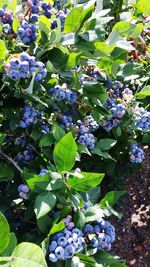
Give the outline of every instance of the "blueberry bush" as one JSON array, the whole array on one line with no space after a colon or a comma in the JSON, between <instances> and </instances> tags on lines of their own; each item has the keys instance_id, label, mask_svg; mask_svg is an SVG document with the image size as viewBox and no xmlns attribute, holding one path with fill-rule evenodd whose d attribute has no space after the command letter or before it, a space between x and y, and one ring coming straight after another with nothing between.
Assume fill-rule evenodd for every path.
<instances>
[{"instance_id":1,"label":"blueberry bush","mask_svg":"<svg viewBox=\"0 0 150 267\"><path fill-rule=\"evenodd\" d=\"M149 106L150 92L150 3L146 0L116 1L108 0L104 1L100 0L64 0L60 1L44 0L0 0L0 90L1 94L0 107L0 122L1 126L0 139L0 265L5 266L18 267L22 266L41 267L51 266L62 267L125 267L126 263L113 254L113 243L115 239L115 229L109 218L112 214L121 219L121 215L116 209L116 204L125 193L123 185L126 177L134 170L139 170L144 157L143 146L150 144L150 110ZM106 195L101 194L102 184L105 189Z\"/></svg>"}]
</instances>

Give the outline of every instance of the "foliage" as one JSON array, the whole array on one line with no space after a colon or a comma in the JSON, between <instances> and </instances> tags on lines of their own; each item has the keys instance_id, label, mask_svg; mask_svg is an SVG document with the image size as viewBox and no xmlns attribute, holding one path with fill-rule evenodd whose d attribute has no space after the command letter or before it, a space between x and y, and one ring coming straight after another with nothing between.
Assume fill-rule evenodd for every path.
<instances>
[{"instance_id":1,"label":"foliage","mask_svg":"<svg viewBox=\"0 0 150 267\"><path fill-rule=\"evenodd\" d=\"M125 193L123 183L126 177L135 169L139 169L144 156L142 145L150 145L150 113L149 109L150 87L149 75L150 71L150 4L145 0L133 1L115 1L82 0L72 1L32 0L22 1L0 1L0 89L1 93L0 110L0 122L1 126L0 143L0 265L17 267L30 265L34 267L55 266L69 267L84 266L92 267L101 266L126 266L124 262L107 252L108 247L105 243L111 247L110 237L115 230L108 221L109 235L106 230L107 226L98 231L94 230L86 233L86 244L82 250L74 249L70 257L59 257L60 247L57 254L58 264L53 257L49 259L49 244L55 237L65 233L64 229L69 226L63 219L71 217L73 225L82 232L86 232L84 227L100 227L104 218L113 214L120 218L120 214L115 210L116 204ZM106 196L101 195L101 190L107 183ZM80 239L71 233L77 243ZM92 244L100 248L88 247ZM103 238L107 236L107 243Z\"/></svg>"}]
</instances>

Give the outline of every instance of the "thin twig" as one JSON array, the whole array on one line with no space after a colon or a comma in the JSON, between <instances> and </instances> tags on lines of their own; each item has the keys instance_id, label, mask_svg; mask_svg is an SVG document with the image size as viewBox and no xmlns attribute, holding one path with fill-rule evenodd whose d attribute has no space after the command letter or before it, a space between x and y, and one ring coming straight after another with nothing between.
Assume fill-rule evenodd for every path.
<instances>
[{"instance_id":1,"label":"thin twig","mask_svg":"<svg viewBox=\"0 0 150 267\"><path fill-rule=\"evenodd\" d=\"M0 151L0 154L10 162L22 175L23 171L13 159L5 154L4 152Z\"/></svg>"}]
</instances>

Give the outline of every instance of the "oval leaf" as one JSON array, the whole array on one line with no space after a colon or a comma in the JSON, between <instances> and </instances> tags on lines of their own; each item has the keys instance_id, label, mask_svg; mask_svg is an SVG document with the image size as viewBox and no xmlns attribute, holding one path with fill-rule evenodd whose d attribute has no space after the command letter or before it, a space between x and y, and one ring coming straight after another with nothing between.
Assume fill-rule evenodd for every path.
<instances>
[{"instance_id":1,"label":"oval leaf","mask_svg":"<svg viewBox=\"0 0 150 267\"><path fill-rule=\"evenodd\" d=\"M0 211L0 252L1 252L8 246L10 237L10 230L9 225L6 219Z\"/></svg>"},{"instance_id":2,"label":"oval leaf","mask_svg":"<svg viewBox=\"0 0 150 267\"><path fill-rule=\"evenodd\" d=\"M49 192L45 192L40 194L39 194L35 200L34 210L37 218L38 219L45 215L46 214L55 206L56 202L56 197L53 193Z\"/></svg>"},{"instance_id":3,"label":"oval leaf","mask_svg":"<svg viewBox=\"0 0 150 267\"><path fill-rule=\"evenodd\" d=\"M83 178L78 178L74 176L75 177L69 178L67 182L70 187L78 191L85 192L86 192L100 184L104 176L103 172L102 174L98 173L91 173L81 172L81 173L83 176Z\"/></svg>"},{"instance_id":4,"label":"oval leaf","mask_svg":"<svg viewBox=\"0 0 150 267\"><path fill-rule=\"evenodd\" d=\"M42 249L38 246L32 243L22 242L24 243L20 243L14 250L12 254L13 258L13 263L12 261L11 267L21 267L19 266L28 267L30 266L35 267L47 267L47 266L43 253Z\"/></svg>"},{"instance_id":5,"label":"oval leaf","mask_svg":"<svg viewBox=\"0 0 150 267\"><path fill-rule=\"evenodd\" d=\"M64 136L56 145L54 149L53 156L54 161L56 165L57 170L61 172L64 171L70 171L73 167L75 163L75 159L77 150L77 146L75 141L73 137L71 132L70 132Z\"/></svg>"}]
</instances>

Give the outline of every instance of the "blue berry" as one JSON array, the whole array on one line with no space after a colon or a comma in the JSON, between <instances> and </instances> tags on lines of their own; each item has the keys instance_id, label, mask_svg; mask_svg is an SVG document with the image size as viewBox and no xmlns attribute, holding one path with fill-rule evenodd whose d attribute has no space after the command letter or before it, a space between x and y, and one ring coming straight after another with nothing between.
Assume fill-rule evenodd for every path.
<instances>
[{"instance_id":1,"label":"blue berry","mask_svg":"<svg viewBox=\"0 0 150 267\"><path fill-rule=\"evenodd\" d=\"M24 151L22 152L24 153L19 153L18 156L18 158L20 165L24 165L28 164L28 162L34 158L34 156L33 151L31 147L29 147Z\"/></svg>"},{"instance_id":2,"label":"blue berry","mask_svg":"<svg viewBox=\"0 0 150 267\"><path fill-rule=\"evenodd\" d=\"M98 221L92 225L88 224L84 226L83 232L85 233L88 245L99 250L105 250L107 251L111 249L111 244L114 242L115 238L115 229L113 225L112 226L110 222L107 221L102 220Z\"/></svg>"},{"instance_id":3,"label":"blue berry","mask_svg":"<svg viewBox=\"0 0 150 267\"><path fill-rule=\"evenodd\" d=\"M49 256L49 260L52 262L60 260L66 260L73 257L76 252L80 252L84 250L85 241L84 240L82 236L83 235L82 231L77 228L74 228L74 223L72 222L72 218L69 214L66 218L62 219L66 225L66 228L62 231L58 233L54 234L54 236L53 236L50 244L49 245L49 249L50 253ZM69 229L69 225L72 224L73 228L71 227L70 231Z\"/></svg>"},{"instance_id":4,"label":"blue berry","mask_svg":"<svg viewBox=\"0 0 150 267\"><path fill-rule=\"evenodd\" d=\"M86 233L92 233L93 232L93 228L92 225L88 224L86 225L85 226L83 232Z\"/></svg>"},{"instance_id":5,"label":"blue berry","mask_svg":"<svg viewBox=\"0 0 150 267\"><path fill-rule=\"evenodd\" d=\"M139 109L135 110L135 123L137 127L139 130L144 132L150 129L150 112L149 112L143 108L137 108Z\"/></svg>"},{"instance_id":6,"label":"blue berry","mask_svg":"<svg viewBox=\"0 0 150 267\"><path fill-rule=\"evenodd\" d=\"M41 81L42 80L46 77L47 73L47 71L44 64L42 62L36 61L35 57L29 55L25 52L22 52L20 55L20 60L15 56L12 57L8 63L4 65L5 71L6 69L7 74L11 79L15 81L21 79L25 79L29 77L32 77L33 73L37 73L35 76L35 80ZM26 37L22 37L24 38L28 38L27 35Z\"/></svg>"},{"instance_id":7,"label":"blue berry","mask_svg":"<svg viewBox=\"0 0 150 267\"><path fill-rule=\"evenodd\" d=\"M26 21L22 21L21 26L18 30L18 35L19 37L25 45L31 45L29 44L36 40L36 32L37 30L35 26L33 25L28 24Z\"/></svg>"},{"instance_id":8,"label":"blue berry","mask_svg":"<svg viewBox=\"0 0 150 267\"><path fill-rule=\"evenodd\" d=\"M28 186L24 184L20 184L18 187L19 196L24 199L27 199L28 198L28 194L30 190Z\"/></svg>"},{"instance_id":9,"label":"blue berry","mask_svg":"<svg viewBox=\"0 0 150 267\"><path fill-rule=\"evenodd\" d=\"M60 101L64 100L70 104L72 105L77 99L77 92L71 91L71 90L66 88L65 86L63 87L56 85L58 86L56 86L53 88L49 90L49 94L53 95L58 100L56 101Z\"/></svg>"},{"instance_id":10,"label":"blue berry","mask_svg":"<svg viewBox=\"0 0 150 267\"><path fill-rule=\"evenodd\" d=\"M1 18L4 14L4 9L2 8L0 8L0 16Z\"/></svg>"},{"instance_id":11,"label":"blue berry","mask_svg":"<svg viewBox=\"0 0 150 267\"><path fill-rule=\"evenodd\" d=\"M129 154L130 156L130 161L133 163L142 163L142 162L144 158L144 153L142 149L138 147L136 146L138 145L132 144L131 147Z\"/></svg>"},{"instance_id":12,"label":"blue berry","mask_svg":"<svg viewBox=\"0 0 150 267\"><path fill-rule=\"evenodd\" d=\"M48 170L46 169L42 169L39 174L39 176L43 176L48 173Z\"/></svg>"}]
</instances>

